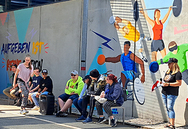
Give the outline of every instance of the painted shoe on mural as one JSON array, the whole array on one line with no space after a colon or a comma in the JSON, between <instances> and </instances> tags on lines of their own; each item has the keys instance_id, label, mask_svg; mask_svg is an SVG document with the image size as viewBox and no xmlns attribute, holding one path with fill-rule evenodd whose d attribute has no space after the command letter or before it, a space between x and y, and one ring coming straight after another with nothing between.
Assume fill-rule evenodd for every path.
<instances>
[{"instance_id":1,"label":"painted shoe on mural","mask_svg":"<svg viewBox=\"0 0 188 129\"><path fill-rule=\"evenodd\" d=\"M186 100L187 104L188 102L188 97Z\"/></svg>"},{"instance_id":2,"label":"painted shoe on mural","mask_svg":"<svg viewBox=\"0 0 188 129\"><path fill-rule=\"evenodd\" d=\"M158 79L153 85L152 87L152 91L154 91L157 87L157 86L159 83Z\"/></svg>"},{"instance_id":3,"label":"painted shoe on mural","mask_svg":"<svg viewBox=\"0 0 188 129\"><path fill-rule=\"evenodd\" d=\"M147 58L143 56L142 60L147 63L148 62Z\"/></svg>"}]
</instances>

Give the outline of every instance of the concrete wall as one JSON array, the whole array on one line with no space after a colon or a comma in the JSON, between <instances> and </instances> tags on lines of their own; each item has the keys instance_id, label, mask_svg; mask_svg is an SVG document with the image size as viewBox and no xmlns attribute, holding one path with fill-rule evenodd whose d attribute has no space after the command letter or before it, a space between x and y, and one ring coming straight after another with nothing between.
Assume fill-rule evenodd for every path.
<instances>
[{"instance_id":1,"label":"concrete wall","mask_svg":"<svg viewBox=\"0 0 188 129\"><path fill-rule=\"evenodd\" d=\"M9 78L11 74L10 69L6 70L8 66L9 69L11 64L7 61L17 60L17 59L21 61L24 60L26 54L30 54L33 60L43 61L42 68L45 68L49 70L49 76L53 79L54 88L53 90L55 95L57 96L63 93L66 82L70 77L70 72L74 69L78 71L80 70L80 54L82 23L82 0L73 0L70 1L52 4L38 7L30 8L8 12L4 17L1 13L1 17L2 24L0 24L1 28L0 35L1 42L0 43L1 48L3 44L14 43L21 43L26 42L30 44L29 52L23 53L16 53L12 54L10 49L7 54L2 51L1 56L1 60L4 62L1 67L1 70L5 70L1 74L2 77L8 73ZM1 77L1 84L0 91L2 94L2 90L8 86L6 85L2 85L3 80ZM3 18L6 18L6 23L2 21ZM7 77L7 83L11 83Z\"/></svg>"}]
</instances>

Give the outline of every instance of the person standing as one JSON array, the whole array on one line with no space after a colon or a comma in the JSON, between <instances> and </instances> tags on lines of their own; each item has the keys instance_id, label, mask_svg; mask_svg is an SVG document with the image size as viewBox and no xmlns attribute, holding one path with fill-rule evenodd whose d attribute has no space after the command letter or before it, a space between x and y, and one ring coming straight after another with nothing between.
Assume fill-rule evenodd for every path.
<instances>
[{"instance_id":1,"label":"person standing","mask_svg":"<svg viewBox=\"0 0 188 129\"><path fill-rule=\"evenodd\" d=\"M160 20L161 14L159 9L156 9L154 12L154 20L153 20L150 18L149 17L146 13L144 13L143 9L140 11L143 15L144 17L147 21L152 27L153 33L153 40L151 44L151 48L152 56L151 62L156 61L157 59L157 53L159 50L163 59L166 54L166 50L162 37L163 25L166 21L167 20L171 10L172 10L172 6L170 6L168 11L167 13L162 20Z\"/></svg>"},{"instance_id":2,"label":"person standing","mask_svg":"<svg viewBox=\"0 0 188 129\"><path fill-rule=\"evenodd\" d=\"M175 112L173 108L175 103L176 98L177 99L179 92L179 86L181 86L182 82L182 75L180 71L180 69L177 63L178 63L178 60L174 58L170 58L168 62L167 61L168 65L169 68L165 74L165 75L163 79L164 80L162 90L162 96L164 103L166 107L167 112L169 119L170 124L166 125L165 128L167 127L173 129L175 129Z\"/></svg>"},{"instance_id":3,"label":"person standing","mask_svg":"<svg viewBox=\"0 0 188 129\"><path fill-rule=\"evenodd\" d=\"M18 75L18 81L17 81L19 88L21 91L22 98L22 102L21 107L20 114L25 114L29 112L25 109L27 105L29 91L28 82L31 76L32 77L34 75L33 66L31 63L31 59L30 55L26 55L25 60L25 62L18 65L14 78L13 87L16 85L16 80Z\"/></svg>"}]
</instances>

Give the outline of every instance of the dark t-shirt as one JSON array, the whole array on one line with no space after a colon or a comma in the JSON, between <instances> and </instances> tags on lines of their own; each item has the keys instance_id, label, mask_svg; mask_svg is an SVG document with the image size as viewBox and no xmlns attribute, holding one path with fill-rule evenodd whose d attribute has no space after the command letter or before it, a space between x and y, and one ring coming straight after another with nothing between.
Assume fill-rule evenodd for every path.
<instances>
[{"instance_id":1,"label":"dark t-shirt","mask_svg":"<svg viewBox=\"0 0 188 129\"><path fill-rule=\"evenodd\" d=\"M42 78L40 83L40 87L38 88L41 88L41 92L46 86L47 90L45 90L49 92L52 93L53 85L51 78L48 76L47 75L46 79Z\"/></svg>"},{"instance_id":2,"label":"dark t-shirt","mask_svg":"<svg viewBox=\"0 0 188 129\"><path fill-rule=\"evenodd\" d=\"M15 73L13 73L11 77L12 77L12 84L13 84ZM16 79L16 83L17 85L18 76Z\"/></svg>"},{"instance_id":3,"label":"dark t-shirt","mask_svg":"<svg viewBox=\"0 0 188 129\"><path fill-rule=\"evenodd\" d=\"M32 82L33 86L31 90L35 88L39 85L41 80L42 80L42 77L40 76L36 77L35 75L32 80L34 80ZM35 91L34 90L34 92L35 92Z\"/></svg>"},{"instance_id":4,"label":"dark t-shirt","mask_svg":"<svg viewBox=\"0 0 188 129\"><path fill-rule=\"evenodd\" d=\"M162 93L166 95L173 95L178 96L179 90L179 86L175 87L169 86L165 87L162 87ZM170 75L170 77L169 81L164 81L168 83L168 82L171 83L176 82L176 80L182 80L182 76L181 72L177 72L176 74L171 75L171 71L170 74L167 75ZM166 72L165 76L168 74Z\"/></svg>"}]
</instances>

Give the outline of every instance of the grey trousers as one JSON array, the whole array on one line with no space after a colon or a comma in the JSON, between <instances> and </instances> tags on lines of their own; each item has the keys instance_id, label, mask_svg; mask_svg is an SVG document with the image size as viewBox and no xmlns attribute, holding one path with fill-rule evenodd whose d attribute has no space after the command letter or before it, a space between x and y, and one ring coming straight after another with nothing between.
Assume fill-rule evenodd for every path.
<instances>
[{"instance_id":1,"label":"grey trousers","mask_svg":"<svg viewBox=\"0 0 188 129\"><path fill-rule=\"evenodd\" d=\"M112 101L108 101L108 100L102 104L97 101L96 102L96 106L98 114L99 115L103 115L103 111L102 108L104 108L104 111L107 113L108 117L112 116L113 115L112 112L111 107L114 107L119 106L117 104Z\"/></svg>"},{"instance_id":2,"label":"grey trousers","mask_svg":"<svg viewBox=\"0 0 188 129\"><path fill-rule=\"evenodd\" d=\"M27 105L28 100L28 96L29 92L27 88L28 87L27 82L25 85L25 82L19 81L18 82L19 89L21 89L22 93L21 91L22 99L21 108L25 108Z\"/></svg>"}]
</instances>

